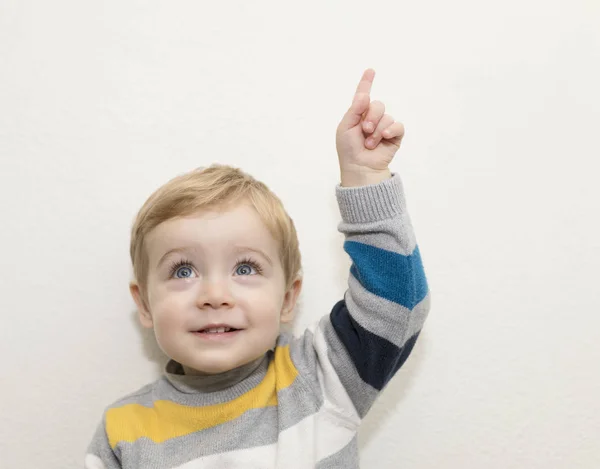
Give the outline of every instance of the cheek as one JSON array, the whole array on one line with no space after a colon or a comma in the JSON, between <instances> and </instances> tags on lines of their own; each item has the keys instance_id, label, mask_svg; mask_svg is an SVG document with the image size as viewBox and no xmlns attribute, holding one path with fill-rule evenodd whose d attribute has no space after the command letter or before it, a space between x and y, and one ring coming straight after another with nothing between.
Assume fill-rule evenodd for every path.
<instances>
[{"instance_id":1,"label":"cheek","mask_svg":"<svg viewBox=\"0 0 600 469\"><path fill-rule=\"evenodd\" d=\"M176 327L184 321L184 313L188 308L185 306L188 304L186 295L171 295L156 296L153 306L153 318L156 327L166 331Z\"/></svg>"},{"instance_id":2,"label":"cheek","mask_svg":"<svg viewBox=\"0 0 600 469\"><path fill-rule=\"evenodd\" d=\"M193 300L197 293L196 291L198 287L196 282L191 280L189 281L163 282L158 282L152 292L153 294L153 300L152 302L155 309L166 310L179 308Z\"/></svg>"},{"instance_id":3,"label":"cheek","mask_svg":"<svg viewBox=\"0 0 600 469\"><path fill-rule=\"evenodd\" d=\"M279 325L281 309L283 301L283 294L276 289L270 288L257 291L246 291L244 295L240 295L237 302L243 309L248 312L248 320L258 325L262 325L266 327L274 327Z\"/></svg>"},{"instance_id":4,"label":"cheek","mask_svg":"<svg viewBox=\"0 0 600 469\"><path fill-rule=\"evenodd\" d=\"M240 301L251 298L254 301L259 301L262 303L276 303L282 296L282 292L278 281L271 279L256 278L258 279L244 279L232 282L231 291Z\"/></svg>"}]
</instances>

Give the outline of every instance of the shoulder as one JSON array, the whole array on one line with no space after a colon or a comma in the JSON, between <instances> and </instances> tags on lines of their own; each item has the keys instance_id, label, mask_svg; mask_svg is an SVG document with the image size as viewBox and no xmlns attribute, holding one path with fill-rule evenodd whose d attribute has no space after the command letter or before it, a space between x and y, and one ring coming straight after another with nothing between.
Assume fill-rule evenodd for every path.
<instances>
[{"instance_id":1,"label":"shoulder","mask_svg":"<svg viewBox=\"0 0 600 469\"><path fill-rule=\"evenodd\" d=\"M159 378L153 382L147 384L136 390L117 399L105 407L105 413L112 409L114 409L131 404L138 404L144 406L151 406L154 400L155 390L158 384L163 378Z\"/></svg>"}]
</instances>

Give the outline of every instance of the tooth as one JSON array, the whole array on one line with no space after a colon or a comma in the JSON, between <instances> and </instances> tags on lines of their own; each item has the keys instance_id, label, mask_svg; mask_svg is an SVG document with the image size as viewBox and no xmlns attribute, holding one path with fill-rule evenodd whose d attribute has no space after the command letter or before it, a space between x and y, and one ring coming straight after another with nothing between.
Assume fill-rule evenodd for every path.
<instances>
[{"instance_id":1,"label":"tooth","mask_svg":"<svg viewBox=\"0 0 600 469\"><path fill-rule=\"evenodd\" d=\"M232 328L226 327L225 330L225 332L229 332L231 329Z\"/></svg>"},{"instance_id":2,"label":"tooth","mask_svg":"<svg viewBox=\"0 0 600 469\"><path fill-rule=\"evenodd\" d=\"M207 329L207 332L210 333L216 333L217 331L217 329L215 328L211 328Z\"/></svg>"},{"instance_id":3,"label":"tooth","mask_svg":"<svg viewBox=\"0 0 600 469\"><path fill-rule=\"evenodd\" d=\"M217 332L220 333L221 333L225 332L225 328L223 327L219 327L218 329L217 327Z\"/></svg>"}]
</instances>

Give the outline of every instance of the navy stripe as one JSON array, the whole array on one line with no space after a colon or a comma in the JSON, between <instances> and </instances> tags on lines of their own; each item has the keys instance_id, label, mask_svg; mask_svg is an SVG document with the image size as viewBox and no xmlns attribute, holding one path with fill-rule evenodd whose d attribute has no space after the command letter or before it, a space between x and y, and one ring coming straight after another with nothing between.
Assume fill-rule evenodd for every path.
<instances>
[{"instance_id":1,"label":"navy stripe","mask_svg":"<svg viewBox=\"0 0 600 469\"><path fill-rule=\"evenodd\" d=\"M410 354L419 335L418 332L407 340L403 346L399 347L387 340L365 329L350 315L344 300L340 300L334 307L330 315L331 322L335 331L347 350L362 380L376 389L381 390L405 362Z\"/></svg>"},{"instance_id":2,"label":"navy stripe","mask_svg":"<svg viewBox=\"0 0 600 469\"><path fill-rule=\"evenodd\" d=\"M428 291L428 287L418 246L416 246L412 254L407 256L355 241L346 241L343 248L350 256L353 262L351 269L351 273L361 284L365 289L376 295L403 306L411 310L424 299Z\"/></svg>"}]
</instances>

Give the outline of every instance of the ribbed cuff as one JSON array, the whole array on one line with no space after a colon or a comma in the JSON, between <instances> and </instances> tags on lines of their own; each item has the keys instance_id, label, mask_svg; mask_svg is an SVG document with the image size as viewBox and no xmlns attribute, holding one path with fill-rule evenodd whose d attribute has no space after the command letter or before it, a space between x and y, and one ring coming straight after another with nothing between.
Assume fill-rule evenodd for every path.
<instances>
[{"instance_id":1,"label":"ribbed cuff","mask_svg":"<svg viewBox=\"0 0 600 469\"><path fill-rule=\"evenodd\" d=\"M352 223L365 223L378 221L394 217L406 210L406 205L403 186L402 182L398 173L392 173L392 177L385 180L379 183L365 186L353 187L342 187L339 183L336 187L336 195L343 222Z\"/></svg>"}]
</instances>

